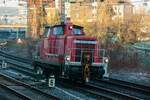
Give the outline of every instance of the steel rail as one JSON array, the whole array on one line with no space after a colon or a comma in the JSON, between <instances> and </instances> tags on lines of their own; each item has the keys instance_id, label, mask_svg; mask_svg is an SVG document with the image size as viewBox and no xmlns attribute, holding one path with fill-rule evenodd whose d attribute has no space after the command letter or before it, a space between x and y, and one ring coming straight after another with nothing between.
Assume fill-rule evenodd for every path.
<instances>
[{"instance_id":1,"label":"steel rail","mask_svg":"<svg viewBox=\"0 0 150 100\"><path fill-rule=\"evenodd\" d=\"M20 72L24 74L32 77L35 78L40 77L38 75L31 70L28 70L28 71L22 68L21 64L20 66L15 67L17 66L10 67L10 69Z\"/></svg>"},{"instance_id":2,"label":"steel rail","mask_svg":"<svg viewBox=\"0 0 150 100\"><path fill-rule=\"evenodd\" d=\"M65 79L67 80L61 80L63 81L58 83L62 84L66 84L64 85L70 86L74 88L79 89L79 90L85 92L83 93L88 93L95 97L97 98L95 99L113 100L111 99L116 100L139 100L139 98L125 94L109 89L105 87L102 87L96 86L92 83L88 82L90 83L87 83L83 84L82 82L78 81L72 81Z\"/></svg>"},{"instance_id":3,"label":"steel rail","mask_svg":"<svg viewBox=\"0 0 150 100\"><path fill-rule=\"evenodd\" d=\"M108 96L107 94L103 94L96 91L91 90L87 88L81 87L79 87L77 88L83 91L93 95L94 96L98 99L100 99L104 100L102 99L107 100L112 100L112 97Z\"/></svg>"},{"instance_id":4,"label":"steel rail","mask_svg":"<svg viewBox=\"0 0 150 100\"><path fill-rule=\"evenodd\" d=\"M4 57L5 59L3 60L6 60L6 62L12 65L13 65L15 66L11 67L10 68L18 71L31 76L35 78L39 77L39 75L38 77L36 73L34 73L33 69L28 67L22 66L24 64L21 64L22 62L23 63L31 65L32 61L27 59L23 58L8 54L2 51L0 51L0 55ZM20 62L21 62L19 65L17 62ZM1 62L2 60L2 59L0 60ZM15 60L13 61L12 61L10 60ZM14 62L14 61L18 61L16 62Z\"/></svg>"},{"instance_id":5,"label":"steel rail","mask_svg":"<svg viewBox=\"0 0 150 100\"><path fill-rule=\"evenodd\" d=\"M139 84L137 84L130 82L117 79L111 78L104 78L103 82L104 81L109 81L110 83L120 85L131 89L135 89L143 92L147 94L147 93L150 94L150 87L148 86L143 85ZM99 79L98 80L99 82Z\"/></svg>"},{"instance_id":6,"label":"steel rail","mask_svg":"<svg viewBox=\"0 0 150 100\"><path fill-rule=\"evenodd\" d=\"M84 84L80 82L67 79L57 79L60 80L56 83L60 83L58 84L64 87L70 88L76 91L80 91L82 93L90 95L95 98L98 99L99 99L102 100L100 99L104 100L102 99L107 100L112 100L112 97L109 97L106 95L98 93L87 88L86 88L85 84Z\"/></svg>"},{"instance_id":7,"label":"steel rail","mask_svg":"<svg viewBox=\"0 0 150 100\"><path fill-rule=\"evenodd\" d=\"M101 87L103 86L107 86L108 88L112 90L117 91L118 91L119 93L120 89L124 91L120 92L121 93L123 93L131 96L136 97L140 99L145 99L150 98L149 93L150 95L150 91L146 89L147 90L145 90L141 87L145 87L146 88L146 86L138 85L133 83L133 84L129 82L123 81L120 82L119 80L115 81L114 82L115 78L113 81L106 79L108 80L102 79L96 79L98 80L91 82L94 84ZM115 87L116 89L112 89ZM119 90L116 90L117 88ZM129 84L126 84L127 83Z\"/></svg>"},{"instance_id":8,"label":"steel rail","mask_svg":"<svg viewBox=\"0 0 150 100\"><path fill-rule=\"evenodd\" d=\"M133 96L126 94L115 91L107 88L107 89L103 87L104 88L101 87L96 87L98 86L93 87L95 86L91 84L88 84L88 86L86 86L87 84L84 86L87 87L91 87L91 89L93 88L92 87L96 89L97 88L97 90L105 91L107 94L109 91L109 94L113 94L120 97L121 96L125 98L132 99L141 99L136 96ZM144 93L149 94L149 88L150 90L149 86L148 89L145 89L148 87L144 86L140 86L139 84L138 87L134 87L137 86L137 84L132 83L132 84L128 82L124 81L122 81L124 84L118 82L119 87L120 86L123 86L127 88L135 89L139 91L146 92ZM111 84L114 84L114 86L117 82L116 83L112 81L115 81L117 79L109 79L107 80L111 80ZM6 54L8 58L12 59L11 58L13 57L10 57L12 55ZM91 90L87 90L90 91L91 91L92 94L92 92L93 91L93 93L96 93L97 91L94 92L93 90L92 91ZM0 54L1 56L1 52L0 50ZM22 59L20 57L17 58ZM2 55L5 56L5 54ZM16 60L18 59L13 59ZM16 56L12 56L14 57ZM19 61L21 61L20 59ZM105 94L104 96L106 96Z\"/></svg>"},{"instance_id":9,"label":"steel rail","mask_svg":"<svg viewBox=\"0 0 150 100\"><path fill-rule=\"evenodd\" d=\"M130 95L119 92L109 89L105 87L96 86L96 85L92 83L88 83L84 86L87 86L85 87L93 91L98 93L103 94L103 95L113 99L117 99L130 100L138 100L141 99L135 96L130 96Z\"/></svg>"},{"instance_id":10,"label":"steel rail","mask_svg":"<svg viewBox=\"0 0 150 100\"><path fill-rule=\"evenodd\" d=\"M22 64L18 64L17 62L9 61L7 58L6 62L9 64L13 65L15 66L10 66L9 68L20 72L31 76L35 78L37 78L37 75L34 71L34 70L28 67L23 66ZM0 65L2 62L2 60L0 60ZM9 57L9 59L10 59L10 58ZM38 75L38 77L39 77L39 76Z\"/></svg>"},{"instance_id":11,"label":"steel rail","mask_svg":"<svg viewBox=\"0 0 150 100\"><path fill-rule=\"evenodd\" d=\"M13 89L6 85L0 83L0 87L1 87L7 90L7 91L11 91L10 92L23 100L31 100L31 98L27 96L23 95L25 94L20 93L14 89Z\"/></svg>"},{"instance_id":12,"label":"steel rail","mask_svg":"<svg viewBox=\"0 0 150 100\"><path fill-rule=\"evenodd\" d=\"M37 88L34 87L30 85L17 80L9 76L5 75L1 73L0 72L0 76L1 76L8 80L9 81L11 81L17 84L19 85L17 86L21 86L26 88L27 89L28 89L33 92L37 94L45 97L46 98L54 100L58 100L60 99L54 96L52 96L52 95L42 91Z\"/></svg>"},{"instance_id":13,"label":"steel rail","mask_svg":"<svg viewBox=\"0 0 150 100\"><path fill-rule=\"evenodd\" d=\"M28 68L27 65L28 64L20 63L20 61L10 59L10 58L5 59L7 58L3 59L0 59L1 64L3 60L8 63L12 65L14 65L20 67L20 65L25 65L21 67L24 68L22 69L29 71L33 70L34 69L30 67L32 67L30 64Z\"/></svg>"},{"instance_id":14,"label":"steel rail","mask_svg":"<svg viewBox=\"0 0 150 100\"><path fill-rule=\"evenodd\" d=\"M32 64L32 60L31 60L24 58L19 57L12 55L9 54L5 52L0 50L0 55L4 57L8 58L19 61L25 63Z\"/></svg>"}]
</instances>

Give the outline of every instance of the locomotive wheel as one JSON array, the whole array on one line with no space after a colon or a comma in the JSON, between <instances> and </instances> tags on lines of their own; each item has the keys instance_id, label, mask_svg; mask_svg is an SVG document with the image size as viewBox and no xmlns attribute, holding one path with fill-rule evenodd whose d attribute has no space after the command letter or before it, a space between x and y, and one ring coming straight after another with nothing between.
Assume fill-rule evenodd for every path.
<instances>
[{"instance_id":1,"label":"locomotive wheel","mask_svg":"<svg viewBox=\"0 0 150 100\"><path fill-rule=\"evenodd\" d=\"M35 68L36 74L41 75L43 74L43 69L40 67L38 66Z\"/></svg>"}]
</instances>

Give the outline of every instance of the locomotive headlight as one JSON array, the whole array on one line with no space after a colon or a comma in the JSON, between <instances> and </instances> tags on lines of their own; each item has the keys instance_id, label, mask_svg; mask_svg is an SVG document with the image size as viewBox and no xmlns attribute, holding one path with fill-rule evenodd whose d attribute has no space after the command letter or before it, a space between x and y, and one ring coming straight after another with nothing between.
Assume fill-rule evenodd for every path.
<instances>
[{"instance_id":1,"label":"locomotive headlight","mask_svg":"<svg viewBox=\"0 0 150 100\"><path fill-rule=\"evenodd\" d=\"M71 57L70 56L66 56L66 61L70 61Z\"/></svg>"},{"instance_id":2,"label":"locomotive headlight","mask_svg":"<svg viewBox=\"0 0 150 100\"><path fill-rule=\"evenodd\" d=\"M105 63L108 63L109 61L108 57L107 59L106 57L104 60Z\"/></svg>"},{"instance_id":3,"label":"locomotive headlight","mask_svg":"<svg viewBox=\"0 0 150 100\"><path fill-rule=\"evenodd\" d=\"M70 26L69 29L72 30L73 28L73 26Z\"/></svg>"}]
</instances>

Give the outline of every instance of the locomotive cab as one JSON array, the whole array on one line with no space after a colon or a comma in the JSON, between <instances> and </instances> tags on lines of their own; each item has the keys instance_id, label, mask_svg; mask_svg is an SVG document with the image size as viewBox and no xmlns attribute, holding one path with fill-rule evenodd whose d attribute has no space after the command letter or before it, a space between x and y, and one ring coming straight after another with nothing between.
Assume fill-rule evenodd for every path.
<instances>
[{"instance_id":1,"label":"locomotive cab","mask_svg":"<svg viewBox=\"0 0 150 100\"><path fill-rule=\"evenodd\" d=\"M66 23L49 27L45 27L44 38L43 38L39 47L40 49L40 55L39 59L34 61L34 66L39 66L42 71L42 73L46 76L50 75L52 73L56 74L58 76L74 79L80 79L84 81L88 82L90 78L92 78L108 76L107 69L108 60L105 56L105 50L103 49L99 49L98 42L95 37L90 37L85 35L83 31L83 27L77 25L73 25L70 21Z\"/></svg>"}]
</instances>

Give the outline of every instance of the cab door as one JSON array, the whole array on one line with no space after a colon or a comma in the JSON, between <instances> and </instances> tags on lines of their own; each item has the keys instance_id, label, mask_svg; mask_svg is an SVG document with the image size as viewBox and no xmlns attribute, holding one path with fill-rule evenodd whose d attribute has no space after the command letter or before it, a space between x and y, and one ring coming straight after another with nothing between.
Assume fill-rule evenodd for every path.
<instances>
[{"instance_id":1,"label":"cab door","mask_svg":"<svg viewBox=\"0 0 150 100\"><path fill-rule=\"evenodd\" d=\"M51 28L49 27L45 27L45 31L44 32L42 42L42 46L41 44L42 48L41 46L42 49L40 50L42 58L46 59L47 57L48 52L49 54L49 39L48 38L50 34L51 30Z\"/></svg>"},{"instance_id":2,"label":"cab door","mask_svg":"<svg viewBox=\"0 0 150 100\"><path fill-rule=\"evenodd\" d=\"M62 25L57 25L52 27L51 28L49 32L48 31L49 35L48 33L47 37L45 37L43 42L44 46L43 49L44 47L45 56L47 56L48 60L54 61L57 62L59 61L59 57L60 51L58 50L62 49L61 50L63 49L59 46L61 46L64 45L62 41L59 40L61 40L60 37L61 36L63 35L63 29ZM61 45L60 44L61 42Z\"/></svg>"},{"instance_id":3,"label":"cab door","mask_svg":"<svg viewBox=\"0 0 150 100\"><path fill-rule=\"evenodd\" d=\"M57 25L53 27L52 30L53 31L52 34L54 35L51 35L51 40L50 38L51 46L52 53L56 55L57 57L56 56L56 61L60 62L60 55L64 54L64 50L63 52L64 48L64 37L63 39L64 33L64 29L63 25Z\"/></svg>"}]
</instances>

